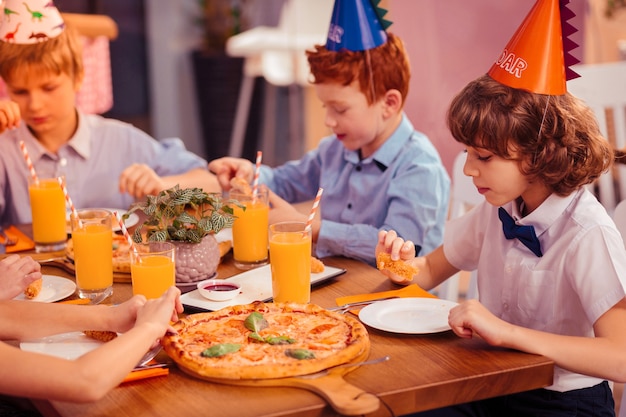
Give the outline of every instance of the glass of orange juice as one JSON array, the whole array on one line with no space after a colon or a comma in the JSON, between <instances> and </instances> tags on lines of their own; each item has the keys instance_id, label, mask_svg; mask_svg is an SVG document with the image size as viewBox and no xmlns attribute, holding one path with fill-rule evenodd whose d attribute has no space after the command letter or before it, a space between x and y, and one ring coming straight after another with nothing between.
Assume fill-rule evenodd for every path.
<instances>
[{"instance_id":1,"label":"glass of orange juice","mask_svg":"<svg viewBox=\"0 0 626 417\"><path fill-rule=\"evenodd\" d=\"M131 274L133 295L143 294L147 299L158 298L170 287L175 285L175 257L176 249L175 245L169 242L148 242L141 244L134 244L136 250L131 250Z\"/></svg>"},{"instance_id":2,"label":"glass of orange juice","mask_svg":"<svg viewBox=\"0 0 626 417\"><path fill-rule=\"evenodd\" d=\"M232 229L233 239L233 253L234 263L237 268L245 270L268 264L268 243L269 191L266 189L258 189L256 197L251 194L246 194L239 191L231 190L228 198L237 200L246 210L233 205L234 216L236 216Z\"/></svg>"},{"instance_id":3,"label":"glass of orange juice","mask_svg":"<svg viewBox=\"0 0 626 417\"><path fill-rule=\"evenodd\" d=\"M78 294L80 298L95 298L111 288L113 283L112 256L112 213L102 209L85 209L77 211L78 216L71 214L72 239L74 254L74 259Z\"/></svg>"},{"instance_id":4,"label":"glass of orange juice","mask_svg":"<svg viewBox=\"0 0 626 417\"><path fill-rule=\"evenodd\" d=\"M289 302L306 303L310 302L311 255L312 237L310 228L305 231L305 222L282 222L270 225L269 230L270 263L272 282L273 302Z\"/></svg>"},{"instance_id":5,"label":"glass of orange juice","mask_svg":"<svg viewBox=\"0 0 626 417\"><path fill-rule=\"evenodd\" d=\"M39 178L37 181L31 180L29 184L29 191L32 219L33 238L35 242L36 253L63 250L66 246L67 239L66 220L66 204L64 195L61 186L56 178Z\"/></svg>"}]
</instances>

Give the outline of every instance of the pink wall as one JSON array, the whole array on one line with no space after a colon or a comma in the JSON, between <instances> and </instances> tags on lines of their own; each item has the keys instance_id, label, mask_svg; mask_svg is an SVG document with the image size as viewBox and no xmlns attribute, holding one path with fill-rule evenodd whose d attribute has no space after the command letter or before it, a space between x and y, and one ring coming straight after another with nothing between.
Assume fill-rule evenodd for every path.
<instances>
[{"instance_id":1,"label":"pink wall","mask_svg":"<svg viewBox=\"0 0 626 417\"><path fill-rule=\"evenodd\" d=\"M445 116L450 99L468 82L486 72L509 40L536 0L388 0L389 18L393 23L389 30L401 36L406 45L412 63L412 78L409 96L405 109L415 128L428 135L439 151L445 165L450 173L453 159L462 148L450 135L445 123ZM577 14L582 15L585 0L574 0L569 4ZM571 21L580 29L580 16ZM573 39L581 44L582 32ZM578 48L575 55L580 59L582 48Z\"/></svg>"}]
</instances>

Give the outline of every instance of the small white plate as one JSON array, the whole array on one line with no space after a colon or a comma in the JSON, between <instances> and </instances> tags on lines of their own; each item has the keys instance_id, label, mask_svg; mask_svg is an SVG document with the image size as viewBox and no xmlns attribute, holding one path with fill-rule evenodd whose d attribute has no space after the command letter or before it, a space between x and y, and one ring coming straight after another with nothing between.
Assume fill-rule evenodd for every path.
<instances>
[{"instance_id":1,"label":"small white plate","mask_svg":"<svg viewBox=\"0 0 626 417\"><path fill-rule=\"evenodd\" d=\"M42 289L36 298L30 299L26 298L23 293L14 298L14 300L27 300L39 302L53 302L61 300L73 294L76 288L75 282L66 278L50 275L43 275Z\"/></svg>"},{"instance_id":2,"label":"small white plate","mask_svg":"<svg viewBox=\"0 0 626 417\"><path fill-rule=\"evenodd\" d=\"M249 270L226 279L227 282L233 282L241 285L241 292L235 297L226 301L211 301L202 296L197 289L186 293L181 296L181 300L184 305L203 310L215 311L228 306L235 305L249 304L255 301L270 301L272 296L271 269L270 264ZM327 266L325 266L324 271L320 273L311 273L311 285L317 284L346 272L346 270Z\"/></svg>"},{"instance_id":3,"label":"small white plate","mask_svg":"<svg viewBox=\"0 0 626 417\"><path fill-rule=\"evenodd\" d=\"M20 348L25 351L35 352L49 355L71 360L75 359L103 344L104 343L88 337L83 332L71 332L54 335L39 339L20 342Z\"/></svg>"},{"instance_id":4,"label":"small white plate","mask_svg":"<svg viewBox=\"0 0 626 417\"><path fill-rule=\"evenodd\" d=\"M139 222L139 216L135 213L131 213L126 221L125 219L124 225L129 228L135 225ZM98 208L112 212L117 211L121 218L124 214L128 211L124 209L104 208ZM67 213L66 217L67 225L67 233L71 235L70 213ZM116 219L113 219L112 226L113 231L121 231Z\"/></svg>"},{"instance_id":5,"label":"small white plate","mask_svg":"<svg viewBox=\"0 0 626 417\"><path fill-rule=\"evenodd\" d=\"M449 330L448 318L449 310L458 304L449 300L430 298L411 297L386 300L373 303L360 310L359 319L368 326L389 332L407 334L424 334L441 332Z\"/></svg>"}]
</instances>

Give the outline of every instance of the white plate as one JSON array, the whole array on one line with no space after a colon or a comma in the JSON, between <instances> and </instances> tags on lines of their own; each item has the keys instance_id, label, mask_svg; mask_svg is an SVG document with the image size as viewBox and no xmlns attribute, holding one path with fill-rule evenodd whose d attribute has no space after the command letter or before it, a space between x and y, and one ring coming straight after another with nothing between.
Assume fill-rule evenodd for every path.
<instances>
[{"instance_id":1,"label":"white plate","mask_svg":"<svg viewBox=\"0 0 626 417\"><path fill-rule=\"evenodd\" d=\"M75 359L103 344L104 343L88 337L81 332L71 332L50 336L36 340L24 341L20 343L20 348L25 351L35 352L63 358L70 360Z\"/></svg>"},{"instance_id":2,"label":"white plate","mask_svg":"<svg viewBox=\"0 0 626 417\"><path fill-rule=\"evenodd\" d=\"M135 225L139 222L139 216L135 213L131 213L124 223L127 229ZM121 217L128 211L124 209L104 208L96 208L101 209L109 211L112 213L116 210ZM66 213L67 229L67 233L71 234L70 213ZM120 229L116 219L114 218L112 223L112 227L113 231L119 231Z\"/></svg>"},{"instance_id":3,"label":"white plate","mask_svg":"<svg viewBox=\"0 0 626 417\"><path fill-rule=\"evenodd\" d=\"M49 275L43 275L42 288L38 296L29 300L39 302L48 302L48 303L57 301L67 297L73 294L76 288L75 282L69 279L57 276ZM14 300L28 300L23 293L14 298Z\"/></svg>"},{"instance_id":4,"label":"white plate","mask_svg":"<svg viewBox=\"0 0 626 417\"><path fill-rule=\"evenodd\" d=\"M263 301L271 300L272 296L272 289L270 264L241 273L226 279L224 281L237 282L241 287L241 293L233 299L225 301L211 301L202 296L197 289L186 293L181 296L181 300L184 305L193 307L204 310L215 311L228 306L237 305L248 304L258 300ZM311 285L317 284L346 272L344 269L325 266L323 273L311 273Z\"/></svg>"},{"instance_id":5,"label":"white plate","mask_svg":"<svg viewBox=\"0 0 626 417\"><path fill-rule=\"evenodd\" d=\"M368 326L390 332L408 334L423 334L440 332L449 330L448 318L449 310L458 304L449 300L430 298L411 297L413 298L400 298L381 301L369 305L360 310L359 319Z\"/></svg>"}]
</instances>

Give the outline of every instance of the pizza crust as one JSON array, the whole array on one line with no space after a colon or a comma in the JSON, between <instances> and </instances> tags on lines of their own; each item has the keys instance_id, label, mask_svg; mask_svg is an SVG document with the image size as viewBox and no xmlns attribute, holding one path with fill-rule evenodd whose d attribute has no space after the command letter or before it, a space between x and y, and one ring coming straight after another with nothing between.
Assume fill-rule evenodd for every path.
<instances>
[{"instance_id":1,"label":"pizza crust","mask_svg":"<svg viewBox=\"0 0 626 417\"><path fill-rule=\"evenodd\" d=\"M227 307L214 312L189 315L173 325L178 334L165 336L161 341L164 349L183 371L200 378L209 379L261 379L280 378L310 374L349 362L369 352L370 342L367 330L356 318L329 311L313 304L255 302L251 304ZM259 312L268 322L268 327L258 332L261 336L289 336L295 343L276 345L251 340L248 335L252 332L244 327L244 321L253 312ZM238 351L215 357L204 357L200 353L213 346L232 342L241 346ZM314 359L296 359L284 353L289 349L306 349L314 353Z\"/></svg>"}]
</instances>

